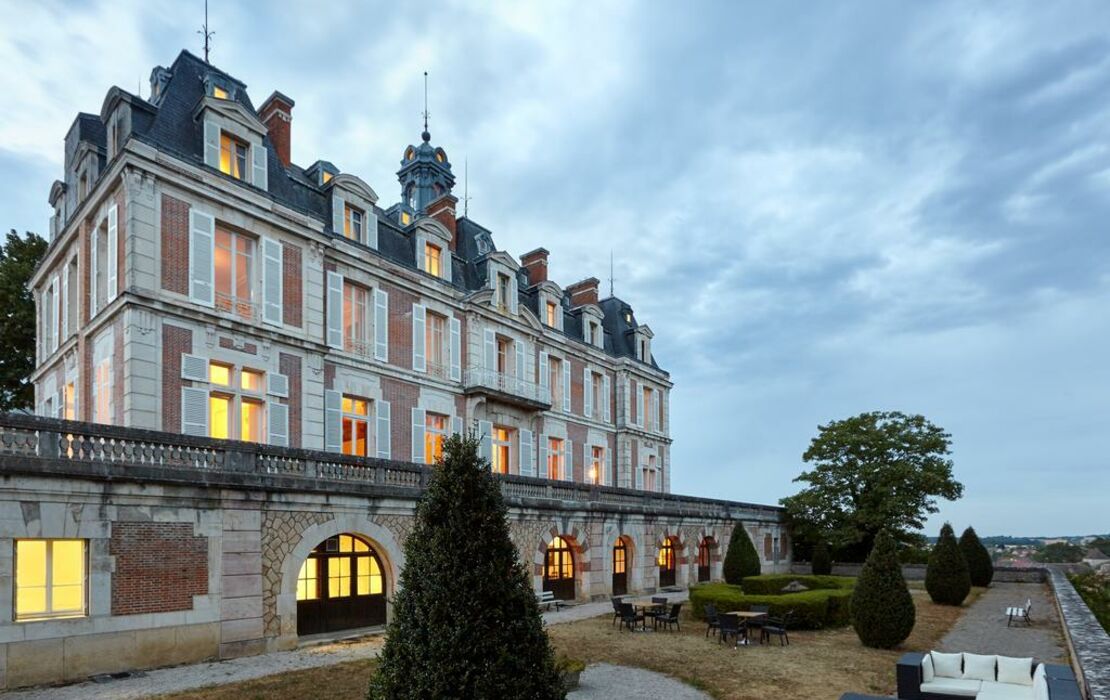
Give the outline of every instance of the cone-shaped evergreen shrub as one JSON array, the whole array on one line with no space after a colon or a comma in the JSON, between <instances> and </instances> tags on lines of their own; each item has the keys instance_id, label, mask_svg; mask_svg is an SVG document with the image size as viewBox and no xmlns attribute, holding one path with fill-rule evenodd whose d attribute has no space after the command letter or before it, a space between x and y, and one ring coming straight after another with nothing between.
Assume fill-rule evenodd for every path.
<instances>
[{"instance_id":1,"label":"cone-shaped evergreen shrub","mask_svg":"<svg viewBox=\"0 0 1110 700\"><path fill-rule=\"evenodd\" d=\"M989 552L979 539L973 528L969 526L962 534L959 540L959 545L967 563L971 582L973 586L985 587L990 585L994 572L992 559Z\"/></svg>"},{"instance_id":2,"label":"cone-shaped evergreen shrub","mask_svg":"<svg viewBox=\"0 0 1110 700\"><path fill-rule=\"evenodd\" d=\"M479 457L477 439L456 435L445 441L443 463L436 466L427 491L417 506L414 529L404 544L405 561L400 587L393 600L393 618L388 627L379 668L371 680L368 697L372 700L443 698L561 698L565 696L531 582L511 540L505 503L487 462Z\"/></svg>"},{"instance_id":3,"label":"cone-shaped evergreen shrub","mask_svg":"<svg viewBox=\"0 0 1110 700\"><path fill-rule=\"evenodd\" d=\"M811 571L813 575L830 575L832 571L832 562L828 546L826 542L822 540L817 543L813 549L811 567Z\"/></svg>"},{"instance_id":4,"label":"cone-shaped evergreen shrub","mask_svg":"<svg viewBox=\"0 0 1110 700\"><path fill-rule=\"evenodd\" d=\"M759 575L762 571L759 556L746 530L742 525L738 524L734 528L726 553L725 559L723 563L723 573L726 582L733 585L740 585L743 577Z\"/></svg>"},{"instance_id":5,"label":"cone-shaped evergreen shrub","mask_svg":"<svg viewBox=\"0 0 1110 700\"><path fill-rule=\"evenodd\" d=\"M851 602L852 625L864 646L875 648L892 648L906 639L913 629L915 622L915 610L913 600L902 574L894 540L885 529L879 534L857 580Z\"/></svg>"},{"instance_id":6,"label":"cone-shaped evergreen shrub","mask_svg":"<svg viewBox=\"0 0 1110 700\"><path fill-rule=\"evenodd\" d=\"M930 554L926 572L925 587L934 603L960 606L970 591L971 583L968 567L950 524L945 523L940 532L939 538Z\"/></svg>"}]
</instances>

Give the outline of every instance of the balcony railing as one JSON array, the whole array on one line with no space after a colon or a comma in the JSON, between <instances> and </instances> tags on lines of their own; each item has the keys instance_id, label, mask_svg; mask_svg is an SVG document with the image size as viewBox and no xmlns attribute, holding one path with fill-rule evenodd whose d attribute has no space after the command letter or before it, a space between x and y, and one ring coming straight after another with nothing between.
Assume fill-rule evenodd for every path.
<instances>
[{"instance_id":1,"label":"balcony railing","mask_svg":"<svg viewBox=\"0 0 1110 700\"><path fill-rule=\"evenodd\" d=\"M261 311L259 304L253 302L249 299L245 299L223 293L217 291L214 296L215 304L215 308L219 311L237 316L245 320L252 320L259 319Z\"/></svg>"},{"instance_id":2,"label":"balcony railing","mask_svg":"<svg viewBox=\"0 0 1110 700\"><path fill-rule=\"evenodd\" d=\"M494 370L482 368L469 368L464 375L464 385L466 393L492 393L503 399L521 401L527 406L547 408L551 407L551 393L549 389L534 382Z\"/></svg>"}]
</instances>

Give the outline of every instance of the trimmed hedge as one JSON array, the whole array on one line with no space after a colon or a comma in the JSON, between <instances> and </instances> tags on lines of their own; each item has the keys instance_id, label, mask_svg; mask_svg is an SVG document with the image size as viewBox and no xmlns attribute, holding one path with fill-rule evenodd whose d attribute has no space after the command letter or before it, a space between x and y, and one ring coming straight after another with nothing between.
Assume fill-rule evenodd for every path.
<instances>
[{"instance_id":1,"label":"trimmed hedge","mask_svg":"<svg viewBox=\"0 0 1110 700\"><path fill-rule=\"evenodd\" d=\"M762 570L759 556L750 537L742 524L736 524L730 538L723 564L723 574L725 581L731 584L740 584L744 577L758 575Z\"/></svg>"},{"instance_id":2,"label":"trimmed hedge","mask_svg":"<svg viewBox=\"0 0 1110 700\"><path fill-rule=\"evenodd\" d=\"M968 526L959 539L959 545L967 564L971 582L973 586L988 587L993 579L994 571L991 555L979 539L973 528Z\"/></svg>"},{"instance_id":3,"label":"trimmed hedge","mask_svg":"<svg viewBox=\"0 0 1110 700\"><path fill-rule=\"evenodd\" d=\"M897 556L895 541L884 528L878 535L870 555L862 570L852 598L853 626L861 642L867 647L887 649L895 647L906 639L914 629L916 614L913 599L906 585Z\"/></svg>"},{"instance_id":4,"label":"trimmed hedge","mask_svg":"<svg viewBox=\"0 0 1110 700\"><path fill-rule=\"evenodd\" d=\"M971 580L967 563L956 539L950 524L946 523L942 527L938 540L931 551L925 579L925 587L934 603L955 606L961 605L971 590Z\"/></svg>"},{"instance_id":5,"label":"trimmed hedge","mask_svg":"<svg viewBox=\"0 0 1110 700\"><path fill-rule=\"evenodd\" d=\"M784 587L792 582L797 581L811 590L846 590L854 587L856 579L853 577L822 575L766 574L767 575L751 576L743 578L741 584L744 593L751 595L779 595Z\"/></svg>"},{"instance_id":6,"label":"trimmed hedge","mask_svg":"<svg viewBox=\"0 0 1110 700\"><path fill-rule=\"evenodd\" d=\"M847 626L851 620L850 606L852 593L851 589L829 589L777 595L745 595L740 587L722 583L710 583L693 586L690 590L690 599L693 615L699 619L704 619L705 603L714 603L719 612L750 609L752 605L769 605L771 615L781 615L793 610L793 627L799 629L816 629Z\"/></svg>"}]
</instances>

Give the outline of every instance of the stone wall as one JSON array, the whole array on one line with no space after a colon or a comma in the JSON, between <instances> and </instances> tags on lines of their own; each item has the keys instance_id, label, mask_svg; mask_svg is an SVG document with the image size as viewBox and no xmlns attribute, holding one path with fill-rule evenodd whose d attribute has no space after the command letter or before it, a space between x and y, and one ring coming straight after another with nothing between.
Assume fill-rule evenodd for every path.
<instances>
[{"instance_id":1,"label":"stone wall","mask_svg":"<svg viewBox=\"0 0 1110 700\"><path fill-rule=\"evenodd\" d=\"M1078 678L1088 700L1110 700L1110 638L1066 576L1066 567L1054 566L1048 568L1048 579L1053 589L1069 649Z\"/></svg>"},{"instance_id":2,"label":"stone wall","mask_svg":"<svg viewBox=\"0 0 1110 700\"><path fill-rule=\"evenodd\" d=\"M1047 581L1047 570L1042 568L995 567L994 582L1041 583ZM911 564L903 564L902 569L904 578L908 581L921 581L925 579L926 569L925 565ZM840 576L858 576L862 568L862 564L834 564L832 574ZM790 568L791 573L807 575L811 573L811 565L807 562L794 562Z\"/></svg>"}]
</instances>

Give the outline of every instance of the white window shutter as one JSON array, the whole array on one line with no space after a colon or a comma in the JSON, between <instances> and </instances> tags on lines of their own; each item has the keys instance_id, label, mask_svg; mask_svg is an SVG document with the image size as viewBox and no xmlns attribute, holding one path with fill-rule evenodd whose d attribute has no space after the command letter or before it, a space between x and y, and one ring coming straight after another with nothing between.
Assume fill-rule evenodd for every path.
<instances>
[{"instance_id":1,"label":"white window shutter","mask_svg":"<svg viewBox=\"0 0 1110 700\"><path fill-rule=\"evenodd\" d=\"M283 293L283 248L280 242L272 238L262 237L263 263L263 322L281 327L283 321L282 297Z\"/></svg>"},{"instance_id":2,"label":"white window shutter","mask_svg":"<svg viewBox=\"0 0 1110 700\"><path fill-rule=\"evenodd\" d=\"M643 471L639 464L633 464L635 484L635 489L642 489L642 473Z\"/></svg>"},{"instance_id":3,"label":"white window shutter","mask_svg":"<svg viewBox=\"0 0 1110 700\"><path fill-rule=\"evenodd\" d=\"M365 239L364 243L375 250L378 248L378 219L376 215L373 211L367 211L364 216L364 233Z\"/></svg>"},{"instance_id":4,"label":"white window shutter","mask_svg":"<svg viewBox=\"0 0 1110 700\"><path fill-rule=\"evenodd\" d=\"M485 364L486 370L497 370L497 352L495 331L492 329L484 329L484 344Z\"/></svg>"},{"instance_id":5,"label":"white window shutter","mask_svg":"<svg viewBox=\"0 0 1110 700\"><path fill-rule=\"evenodd\" d=\"M526 378L525 371L525 344L520 341L516 341L513 343L515 351L515 376L518 382Z\"/></svg>"},{"instance_id":6,"label":"white window shutter","mask_svg":"<svg viewBox=\"0 0 1110 700\"><path fill-rule=\"evenodd\" d=\"M550 401L549 370L549 359L547 351L540 351L539 356L538 383L541 389L541 393L545 394Z\"/></svg>"},{"instance_id":7,"label":"white window shutter","mask_svg":"<svg viewBox=\"0 0 1110 700\"><path fill-rule=\"evenodd\" d=\"M205 120L204 125L204 161L206 165L218 169L220 164L220 127L214 122L209 120Z\"/></svg>"},{"instance_id":8,"label":"white window shutter","mask_svg":"<svg viewBox=\"0 0 1110 700\"><path fill-rule=\"evenodd\" d=\"M377 457L381 459L391 459L391 411L389 402L381 401L376 401L376 439Z\"/></svg>"},{"instance_id":9,"label":"white window shutter","mask_svg":"<svg viewBox=\"0 0 1110 700\"><path fill-rule=\"evenodd\" d=\"M181 377L186 380L202 382L209 382L208 369L208 360L202 356L187 354L182 354L181 359Z\"/></svg>"},{"instance_id":10,"label":"white window shutter","mask_svg":"<svg viewBox=\"0 0 1110 700\"><path fill-rule=\"evenodd\" d=\"M98 253L98 243L100 232L100 226L93 227L90 245L90 253L91 261L88 279L90 299L89 312L89 318L95 316L98 308L97 301L97 272L99 268ZM193 256L194 255L190 254L190 263ZM190 222L192 222L192 216L190 216ZM192 236L190 240L192 246Z\"/></svg>"},{"instance_id":11,"label":"white window shutter","mask_svg":"<svg viewBox=\"0 0 1110 700\"><path fill-rule=\"evenodd\" d=\"M333 348L342 349L344 340L343 315L343 292L344 280L343 276L335 272L329 271L326 274L327 299L326 318L326 335L327 345Z\"/></svg>"},{"instance_id":12,"label":"white window shutter","mask_svg":"<svg viewBox=\"0 0 1110 700\"><path fill-rule=\"evenodd\" d=\"M583 415L588 418L592 417L593 385L593 377L589 366L584 367L583 384Z\"/></svg>"},{"instance_id":13,"label":"white window shutter","mask_svg":"<svg viewBox=\"0 0 1110 700\"><path fill-rule=\"evenodd\" d=\"M479 445L479 457L492 463L492 438L493 424L489 421L478 421Z\"/></svg>"},{"instance_id":14,"label":"white window shutter","mask_svg":"<svg viewBox=\"0 0 1110 700\"><path fill-rule=\"evenodd\" d=\"M574 471L573 467L574 463L573 454L573 442L568 439L564 441L564 467L563 478L564 480L573 481L574 475Z\"/></svg>"},{"instance_id":15,"label":"white window shutter","mask_svg":"<svg viewBox=\"0 0 1110 700\"><path fill-rule=\"evenodd\" d=\"M455 434L462 435L464 430L462 417L458 416L452 416L452 433Z\"/></svg>"},{"instance_id":16,"label":"white window shutter","mask_svg":"<svg viewBox=\"0 0 1110 700\"><path fill-rule=\"evenodd\" d=\"M267 374L267 394L285 398L289 397L289 380L287 376L276 372L271 372Z\"/></svg>"},{"instance_id":17,"label":"white window shutter","mask_svg":"<svg viewBox=\"0 0 1110 700\"><path fill-rule=\"evenodd\" d=\"M510 278L508 307L511 314L516 315L518 312L518 282L516 273L511 273Z\"/></svg>"},{"instance_id":18,"label":"white window shutter","mask_svg":"<svg viewBox=\"0 0 1110 700\"><path fill-rule=\"evenodd\" d=\"M51 352L56 351L59 345L60 341L61 332L59 328L61 309L61 284L59 276L55 275L52 280L51 284L52 294L52 305L50 322L51 324L50 334L51 338Z\"/></svg>"},{"instance_id":19,"label":"white window shutter","mask_svg":"<svg viewBox=\"0 0 1110 700\"><path fill-rule=\"evenodd\" d=\"M275 401L270 401L267 406L268 414L268 443L273 445L284 446L288 446L289 442L289 406Z\"/></svg>"},{"instance_id":20,"label":"white window shutter","mask_svg":"<svg viewBox=\"0 0 1110 700\"><path fill-rule=\"evenodd\" d=\"M652 430L659 431L660 427L659 422L659 391L657 390L652 392L651 409L650 424Z\"/></svg>"},{"instance_id":21,"label":"white window shutter","mask_svg":"<svg viewBox=\"0 0 1110 700\"><path fill-rule=\"evenodd\" d=\"M333 452L340 452L342 448L342 392L331 390L325 390L324 395L325 428L324 433L325 450Z\"/></svg>"},{"instance_id":22,"label":"white window shutter","mask_svg":"<svg viewBox=\"0 0 1110 700\"><path fill-rule=\"evenodd\" d=\"M519 471L522 476L534 476L533 451L533 433L529 430L521 429L519 432L520 437L519 446L520 451L519 460Z\"/></svg>"},{"instance_id":23,"label":"white window shutter","mask_svg":"<svg viewBox=\"0 0 1110 700\"><path fill-rule=\"evenodd\" d=\"M110 301L117 296L118 248L118 209L117 204L113 202L108 209L107 221L106 270L106 291L105 302Z\"/></svg>"},{"instance_id":24,"label":"white window shutter","mask_svg":"<svg viewBox=\"0 0 1110 700\"><path fill-rule=\"evenodd\" d=\"M602 395L603 405L602 409L603 415L603 419L606 423L611 422L611 384L609 374L604 374L602 382Z\"/></svg>"},{"instance_id":25,"label":"white window shutter","mask_svg":"<svg viewBox=\"0 0 1110 700\"><path fill-rule=\"evenodd\" d=\"M61 290L61 305L60 332L63 338L67 338L69 334L68 328L69 324L68 311L69 285L70 265L66 264L62 275Z\"/></svg>"},{"instance_id":26,"label":"white window shutter","mask_svg":"<svg viewBox=\"0 0 1110 700\"><path fill-rule=\"evenodd\" d=\"M413 304L412 311L412 370L420 372L427 372L426 358L425 337L426 315L426 307L418 304Z\"/></svg>"},{"instance_id":27,"label":"white window shutter","mask_svg":"<svg viewBox=\"0 0 1110 700\"><path fill-rule=\"evenodd\" d=\"M563 410L567 413L571 413L571 364L569 358L563 360Z\"/></svg>"},{"instance_id":28,"label":"white window shutter","mask_svg":"<svg viewBox=\"0 0 1110 700\"><path fill-rule=\"evenodd\" d=\"M268 191L268 151L264 142L251 147L252 163L252 184L260 189Z\"/></svg>"},{"instance_id":29,"label":"white window shutter","mask_svg":"<svg viewBox=\"0 0 1110 700\"><path fill-rule=\"evenodd\" d=\"M195 207L190 209L189 281L189 296L197 303L210 307L214 306L214 233L215 221L212 215L198 211Z\"/></svg>"},{"instance_id":30,"label":"white window shutter","mask_svg":"<svg viewBox=\"0 0 1110 700\"><path fill-rule=\"evenodd\" d=\"M424 409L412 408L411 458L412 462L424 464L426 460L425 449L426 413Z\"/></svg>"},{"instance_id":31,"label":"white window shutter","mask_svg":"<svg viewBox=\"0 0 1110 700\"><path fill-rule=\"evenodd\" d=\"M334 233L341 236L344 236L345 212L345 202L339 195L332 195L332 228Z\"/></svg>"},{"instance_id":32,"label":"white window shutter","mask_svg":"<svg viewBox=\"0 0 1110 700\"><path fill-rule=\"evenodd\" d=\"M549 478L548 465L548 438L546 434L539 435L538 458L538 465L539 475L544 478Z\"/></svg>"},{"instance_id":33,"label":"white window shutter","mask_svg":"<svg viewBox=\"0 0 1110 700\"><path fill-rule=\"evenodd\" d=\"M452 317L449 321L449 325L450 371L450 379L453 381L461 381L461 323L459 319Z\"/></svg>"},{"instance_id":34,"label":"white window shutter","mask_svg":"<svg viewBox=\"0 0 1110 700\"><path fill-rule=\"evenodd\" d=\"M374 308L375 358L382 361L388 361L388 293L380 289L374 289Z\"/></svg>"},{"instance_id":35,"label":"white window shutter","mask_svg":"<svg viewBox=\"0 0 1110 700\"><path fill-rule=\"evenodd\" d=\"M184 387L181 390L181 430L183 434L188 435L208 437L208 393L207 389ZM95 380L93 384L95 392Z\"/></svg>"}]
</instances>

